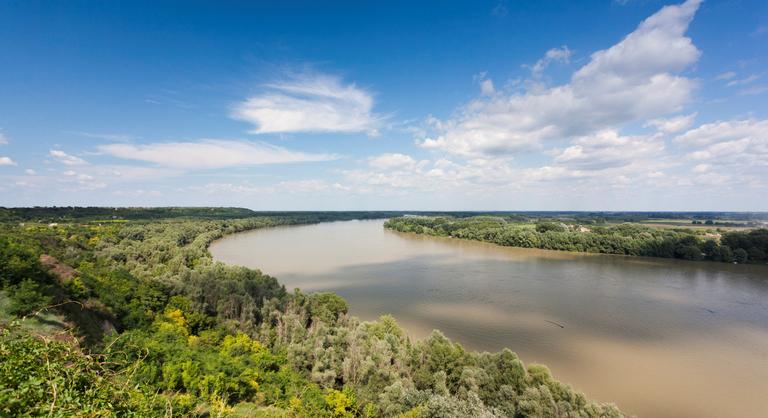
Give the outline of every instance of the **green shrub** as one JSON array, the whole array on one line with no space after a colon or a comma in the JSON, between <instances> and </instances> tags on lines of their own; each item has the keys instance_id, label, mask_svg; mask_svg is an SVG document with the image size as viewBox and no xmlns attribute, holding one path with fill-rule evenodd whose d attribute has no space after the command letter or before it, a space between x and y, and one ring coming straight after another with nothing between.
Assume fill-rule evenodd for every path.
<instances>
[{"instance_id":1,"label":"green shrub","mask_svg":"<svg viewBox=\"0 0 768 418\"><path fill-rule=\"evenodd\" d=\"M10 302L9 313L19 316L27 315L37 311L51 303L52 298L45 294L46 289L31 279L25 279L16 285L10 286L7 290L11 303Z\"/></svg>"}]
</instances>

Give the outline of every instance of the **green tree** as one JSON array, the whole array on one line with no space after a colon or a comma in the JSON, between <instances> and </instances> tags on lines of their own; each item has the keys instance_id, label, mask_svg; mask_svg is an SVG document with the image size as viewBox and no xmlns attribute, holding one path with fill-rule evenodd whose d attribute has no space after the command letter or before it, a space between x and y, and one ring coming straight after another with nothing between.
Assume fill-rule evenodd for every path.
<instances>
[{"instance_id":1,"label":"green tree","mask_svg":"<svg viewBox=\"0 0 768 418\"><path fill-rule=\"evenodd\" d=\"M24 279L19 284L9 287L8 290L11 302L9 309L10 314L21 316L36 312L47 305L51 304L52 297L46 294L46 288L31 279Z\"/></svg>"},{"instance_id":2,"label":"green tree","mask_svg":"<svg viewBox=\"0 0 768 418\"><path fill-rule=\"evenodd\" d=\"M737 249L733 251L733 260L739 263L746 263L749 259L747 251L743 248L737 248Z\"/></svg>"}]
</instances>

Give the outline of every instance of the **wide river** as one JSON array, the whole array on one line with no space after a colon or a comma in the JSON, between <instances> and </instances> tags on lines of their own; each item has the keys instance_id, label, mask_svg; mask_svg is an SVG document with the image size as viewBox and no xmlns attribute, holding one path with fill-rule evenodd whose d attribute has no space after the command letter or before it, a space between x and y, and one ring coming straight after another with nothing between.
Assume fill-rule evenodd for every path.
<instances>
[{"instance_id":1,"label":"wide river","mask_svg":"<svg viewBox=\"0 0 768 418\"><path fill-rule=\"evenodd\" d=\"M305 291L334 291L347 299L353 314L367 321L391 312L412 337L421 338L436 328L470 349L496 351L508 346L527 363L545 363L557 378L596 400L616 402L623 411L649 417L768 417L768 266L751 266L507 248L477 242L403 234L383 229L383 220L337 222L266 229L236 234L215 242L209 249L216 260L256 268L276 277L290 289L297 287Z\"/></svg>"}]
</instances>

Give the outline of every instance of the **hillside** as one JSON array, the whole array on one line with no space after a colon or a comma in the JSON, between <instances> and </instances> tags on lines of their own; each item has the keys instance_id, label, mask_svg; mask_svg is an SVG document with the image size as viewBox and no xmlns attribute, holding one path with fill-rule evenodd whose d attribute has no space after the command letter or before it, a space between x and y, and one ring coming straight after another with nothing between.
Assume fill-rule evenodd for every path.
<instances>
[{"instance_id":1,"label":"hillside","mask_svg":"<svg viewBox=\"0 0 768 418\"><path fill-rule=\"evenodd\" d=\"M77 416L111 415L254 416L622 416L614 406L590 403L584 396L554 379L543 365L524 365L511 350L485 354L465 350L436 331L426 340L411 341L391 316L364 323L348 315L347 303L335 294L289 292L275 279L254 270L214 263L207 251L208 243L228 233L285 224L315 222L344 214L266 216L226 220L192 219L157 220L151 218L113 222L3 223L0 232L0 273L3 299L0 344L0 402L2 414ZM70 220L102 214L73 212Z\"/></svg>"}]
</instances>

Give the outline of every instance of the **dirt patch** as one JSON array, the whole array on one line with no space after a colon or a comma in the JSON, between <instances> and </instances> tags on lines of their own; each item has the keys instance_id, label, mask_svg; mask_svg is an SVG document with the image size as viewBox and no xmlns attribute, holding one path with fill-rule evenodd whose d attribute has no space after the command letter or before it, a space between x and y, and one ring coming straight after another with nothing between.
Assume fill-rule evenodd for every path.
<instances>
[{"instance_id":1,"label":"dirt patch","mask_svg":"<svg viewBox=\"0 0 768 418\"><path fill-rule=\"evenodd\" d=\"M57 304L55 311L63 316L68 324L75 324L67 328L88 345L92 345L102 341L104 335L115 331L114 317L109 308L97 299L90 298L83 301L71 300L65 285L71 282L77 275L77 270L61 262L51 255L44 254L39 257L40 262L53 275L60 286L56 286L54 299ZM66 335L62 334L59 338L70 338Z\"/></svg>"},{"instance_id":2,"label":"dirt patch","mask_svg":"<svg viewBox=\"0 0 768 418\"><path fill-rule=\"evenodd\" d=\"M60 283L64 283L69 282L76 274L76 270L69 266L60 262L54 257L46 254L42 254L39 259L40 263L45 267L49 269L50 272L56 276Z\"/></svg>"}]
</instances>

